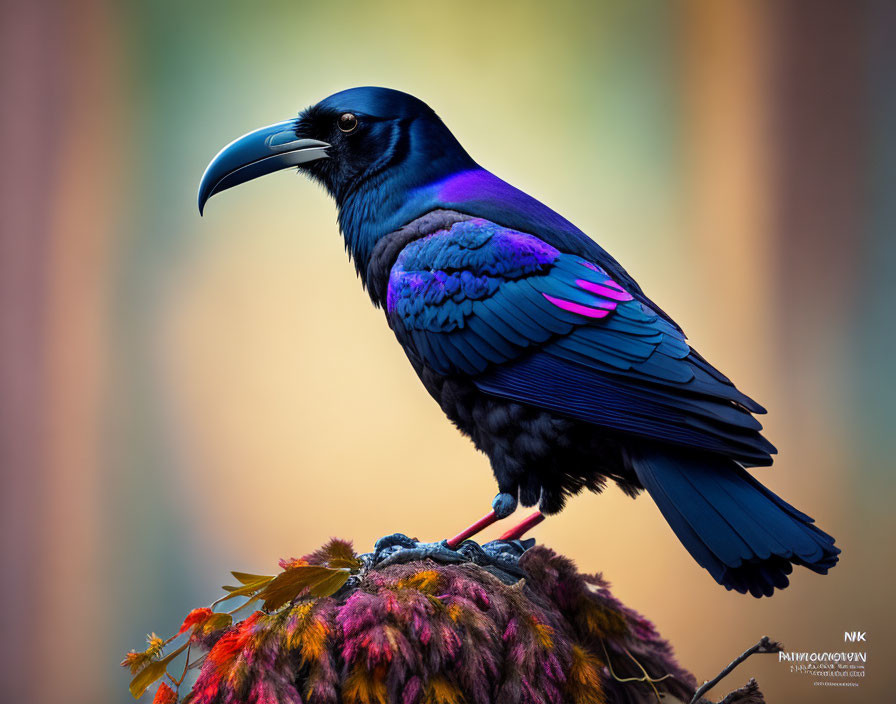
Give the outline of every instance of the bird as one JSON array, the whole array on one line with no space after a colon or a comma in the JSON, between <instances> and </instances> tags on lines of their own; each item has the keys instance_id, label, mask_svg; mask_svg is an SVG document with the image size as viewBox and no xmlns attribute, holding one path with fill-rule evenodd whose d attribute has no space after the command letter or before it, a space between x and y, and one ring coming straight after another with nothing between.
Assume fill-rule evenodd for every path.
<instances>
[{"instance_id":1,"label":"bird","mask_svg":"<svg viewBox=\"0 0 896 704\"><path fill-rule=\"evenodd\" d=\"M198 196L200 216L211 196L255 178L292 167L322 185L336 203L338 227L362 285L384 316L421 382L451 422L488 458L499 489L488 514L447 542L453 547L514 512L519 504L538 510L502 538L517 539L546 516L559 513L568 499L586 489L599 493L611 481L633 498L645 489L692 558L726 589L759 597L787 587L794 564L823 575L838 562L839 548L810 518L760 483L747 469L771 465L775 447L763 437L757 416L767 411L691 347L682 329L605 249L554 210L478 165L432 108L421 99L395 89L367 86L339 91L286 120L251 132L231 142L212 159L201 178Z\"/></svg>"}]
</instances>

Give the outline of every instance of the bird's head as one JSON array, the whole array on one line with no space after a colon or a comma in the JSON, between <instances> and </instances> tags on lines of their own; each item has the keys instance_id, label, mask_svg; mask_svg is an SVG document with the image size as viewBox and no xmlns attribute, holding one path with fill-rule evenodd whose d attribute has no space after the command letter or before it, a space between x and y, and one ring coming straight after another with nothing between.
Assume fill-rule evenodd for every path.
<instances>
[{"instance_id":1,"label":"bird's head","mask_svg":"<svg viewBox=\"0 0 896 704\"><path fill-rule=\"evenodd\" d=\"M405 224L394 220L419 189L461 171L477 167L434 111L421 100L400 91L374 87L360 87L339 92L306 109L295 118L253 131L229 144L216 155L205 171L200 184L198 202L200 214L212 195L260 176L293 166L321 183L335 199L340 212L340 224L348 246L356 260L371 248L380 230Z\"/></svg>"}]
</instances>

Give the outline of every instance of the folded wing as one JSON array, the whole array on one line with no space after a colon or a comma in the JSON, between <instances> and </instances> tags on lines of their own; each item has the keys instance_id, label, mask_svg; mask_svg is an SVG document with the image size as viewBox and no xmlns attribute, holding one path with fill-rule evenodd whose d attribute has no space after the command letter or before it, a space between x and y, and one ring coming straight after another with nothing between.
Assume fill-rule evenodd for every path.
<instances>
[{"instance_id":1,"label":"folded wing","mask_svg":"<svg viewBox=\"0 0 896 704\"><path fill-rule=\"evenodd\" d=\"M760 435L761 425L751 414L765 411L691 349L679 329L612 279L602 267L579 256L564 253L536 237L475 218L407 244L391 270L386 312L397 335L429 366L442 375L467 375L484 392L539 407L623 433L726 455L746 465L770 465L774 447Z\"/></svg>"}]
</instances>

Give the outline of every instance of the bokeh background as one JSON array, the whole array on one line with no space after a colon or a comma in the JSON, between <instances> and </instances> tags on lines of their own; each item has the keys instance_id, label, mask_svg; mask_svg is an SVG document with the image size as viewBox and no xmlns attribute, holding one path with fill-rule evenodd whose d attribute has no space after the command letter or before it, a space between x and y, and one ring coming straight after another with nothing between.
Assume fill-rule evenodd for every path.
<instances>
[{"instance_id":1,"label":"bokeh background","mask_svg":"<svg viewBox=\"0 0 896 704\"><path fill-rule=\"evenodd\" d=\"M693 344L770 409L766 430L781 452L773 469L757 470L763 481L818 518L844 548L841 564L825 579L801 570L785 593L760 601L723 591L689 558L647 497L633 502L616 491L580 497L535 535L588 570L605 572L620 598L651 617L702 681L765 633L794 650L843 650L843 631L868 631L868 674L858 690L815 686L772 658L753 658L716 692L756 676L771 702L891 702L894 676L894 392L896 247L896 2L606 2L422 3L22 1L1 3L3 173L0 188L0 538L2 542L0 692L8 702L126 702L128 678L116 663L151 630L170 634L188 609L209 602L232 569L271 571L279 557L304 554L332 535L352 538L361 549L396 529L430 540L446 536L484 512L495 490L486 460L443 419L358 284L336 231L334 206L316 186L282 172L214 198L201 220L194 205L198 178L219 147L250 129L284 119L335 90L368 83L404 89L431 103L479 163L556 208L613 252L689 333Z\"/></svg>"}]
</instances>

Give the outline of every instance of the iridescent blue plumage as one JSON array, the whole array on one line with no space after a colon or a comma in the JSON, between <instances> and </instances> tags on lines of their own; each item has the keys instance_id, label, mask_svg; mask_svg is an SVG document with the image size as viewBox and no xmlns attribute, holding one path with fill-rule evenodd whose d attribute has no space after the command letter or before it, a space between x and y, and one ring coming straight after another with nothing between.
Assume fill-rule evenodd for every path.
<instances>
[{"instance_id":1,"label":"iridescent blue plumage","mask_svg":"<svg viewBox=\"0 0 896 704\"><path fill-rule=\"evenodd\" d=\"M762 427L745 409L731 402L751 403L731 385L707 381L701 365L691 363L691 351L681 332L615 283L602 268L578 256L563 253L537 238L475 217L412 242L403 249L391 269L387 292L387 316L431 369L442 375L468 374L479 389L501 397L532 404L604 427L727 454L747 464L768 464L774 448L757 433Z\"/></svg>"},{"instance_id":2,"label":"iridescent blue plumage","mask_svg":"<svg viewBox=\"0 0 896 704\"><path fill-rule=\"evenodd\" d=\"M760 485L743 467L771 464L774 447L760 434L761 426L752 414L765 411L689 346L681 329L603 248L545 205L479 167L430 108L412 96L380 88L359 88L341 92L304 111L296 123L296 149L318 149L325 142L329 158L308 161L306 152L294 157L300 168L325 185L336 201L346 246L374 303L384 308L387 320L423 383L448 416L490 459L502 497L552 513L583 488L599 491L610 478L631 495L646 488L690 554L725 587L761 596L786 586L793 563L823 574L838 561L833 539L815 527L809 518ZM233 178L222 151L204 182Z\"/></svg>"}]
</instances>

